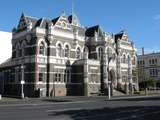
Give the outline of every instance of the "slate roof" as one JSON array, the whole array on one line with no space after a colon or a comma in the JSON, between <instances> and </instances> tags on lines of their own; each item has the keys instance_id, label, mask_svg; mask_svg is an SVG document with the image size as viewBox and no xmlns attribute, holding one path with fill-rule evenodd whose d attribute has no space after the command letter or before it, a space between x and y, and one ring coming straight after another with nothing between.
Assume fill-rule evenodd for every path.
<instances>
[{"instance_id":1,"label":"slate roof","mask_svg":"<svg viewBox=\"0 0 160 120\"><path fill-rule=\"evenodd\" d=\"M122 35L126 35L127 34L125 30L121 30L119 33L115 34L115 40L118 40L118 38L120 39L124 36Z\"/></svg>"},{"instance_id":2,"label":"slate roof","mask_svg":"<svg viewBox=\"0 0 160 120\"><path fill-rule=\"evenodd\" d=\"M11 66L12 59L10 58L8 59L2 63L0 64L0 68L9 67Z\"/></svg>"},{"instance_id":3,"label":"slate roof","mask_svg":"<svg viewBox=\"0 0 160 120\"><path fill-rule=\"evenodd\" d=\"M115 40L121 39L123 35L122 31L121 33L115 34Z\"/></svg>"},{"instance_id":4,"label":"slate roof","mask_svg":"<svg viewBox=\"0 0 160 120\"><path fill-rule=\"evenodd\" d=\"M34 27L37 22L37 19L29 16L25 16L25 18L26 22L30 22L28 21L32 22L32 24Z\"/></svg>"},{"instance_id":5,"label":"slate roof","mask_svg":"<svg viewBox=\"0 0 160 120\"><path fill-rule=\"evenodd\" d=\"M100 33L102 32L100 27L101 26L97 25L89 28L87 28L85 35L88 37L94 37L95 32Z\"/></svg>"},{"instance_id":6,"label":"slate roof","mask_svg":"<svg viewBox=\"0 0 160 120\"><path fill-rule=\"evenodd\" d=\"M69 23L72 23L72 15L69 15L68 18Z\"/></svg>"},{"instance_id":7,"label":"slate roof","mask_svg":"<svg viewBox=\"0 0 160 120\"><path fill-rule=\"evenodd\" d=\"M54 26L60 17L59 15L59 17L52 19L52 22Z\"/></svg>"}]
</instances>

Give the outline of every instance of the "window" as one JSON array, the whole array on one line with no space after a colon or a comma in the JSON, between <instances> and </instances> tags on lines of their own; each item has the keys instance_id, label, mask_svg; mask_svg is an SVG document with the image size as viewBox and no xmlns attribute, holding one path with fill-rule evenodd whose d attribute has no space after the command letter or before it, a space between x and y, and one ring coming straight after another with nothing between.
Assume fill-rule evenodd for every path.
<instances>
[{"instance_id":1,"label":"window","mask_svg":"<svg viewBox=\"0 0 160 120\"><path fill-rule=\"evenodd\" d=\"M54 73L55 77L54 75L55 81L56 82L63 83L64 81L64 69L59 69L59 68L55 70L55 75Z\"/></svg>"},{"instance_id":2,"label":"window","mask_svg":"<svg viewBox=\"0 0 160 120\"><path fill-rule=\"evenodd\" d=\"M39 73L39 80L41 83L44 79L44 74L43 73Z\"/></svg>"},{"instance_id":3,"label":"window","mask_svg":"<svg viewBox=\"0 0 160 120\"><path fill-rule=\"evenodd\" d=\"M133 57L132 64L135 65L136 63L136 59L137 58ZM144 61L143 60L143 62L144 62Z\"/></svg>"},{"instance_id":4,"label":"window","mask_svg":"<svg viewBox=\"0 0 160 120\"><path fill-rule=\"evenodd\" d=\"M61 79L61 73L55 73L55 82L62 82Z\"/></svg>"},{"instance_id":5,"label":"window","mask_svg":"<svg viewBox=\"0 0 160 120\"><path fill-rule=\"evenodd\" d=\"M76 51L76 58L79 59L80 59L81 55L81 51L79 47L78 47Z\"/></svg>"},{"instance_id":6,"label":"window","mask_svg":"<svg viewBox=\"0 0 160 120\"><path fill-rule=\"evenodd\" d=\"M62 45L60 44L58 44L57 49L57 55L58 57L62 57Z\"/></svg>"},{"instance_id":7,"label":"window","mask_svg":"<svg viewBox=\"0 0 160 120\"><path fill-rule=\"evenodd\" d=\"M154 64L154 59L152 59L152 64Z\"/></svg>"},{"instance_id":8,"label":"window","mask_svg":"<svg viewBox=\"0 0 160 120\"><path fill-rule=\"evenodd\" d=\"M157 64L157 59L155 59L155 64Z\"/></svg>"},{"instance_id":9,"label":"window","mask_svg":"<svg viewBox=\"0 0 160 120\"><path fill-rule=\"evenodd\" d=\"M25 56L25 50L26 44L25 39L22 43L21 47L22 55L23 56Z\"/></svg>"},{"instance_id":10,"label":"window","mask_svg":"<svg viewBox=\"0 0 160 120\"><path fill-rule=\"evenodd\" d=\"M103 50L100 46L98 49L98 56L99 60L102 60L103 54Z\"/></svg>"},{"instance_id":11,"label":"window","mask_svg":"<svg viewBox=\"0 0 160 120\"><path fill-rule=\"evenodd\" d=\"M39 46L39 54L41 55L45 55L45 46L43 42L41 42Z\"/></svg>"},{"instance_id":12,"label":"window","mask_svg":"<svg viewBox=\"0 0 160 120\"><path fill-rule=\"evenodd\" d=\"M127 60L128 64L130 61L130 56L128 55Z\"/></svg>"},{"instance_id":13,"label":"window","mask_svg":"<svg viewBox=\"0 0 160 120\"><path fill-rule=\"evenodd\" d=\"M145 61L143 59L142 63L143 61L143 65L145 65Z\"/></svg>"},{"instance_id":14,"label":"window","mask_svg":"<svg viewBox=\"0 0 160 120\"><path fill-rule=\"evenodd\" d=\"M69 46L67 44L65 47L65 57L69 57Z\"/></svg>"},{"instance_id":15,"label":"window","mask_svg":"<svg viewBox=\"0 0 160 120\"><path fill-rule=\"evenodd\" d=\"M22 54L19 44L16 46L16 57L21 57Z\"/></svg>"},{"instance_id":16,"label":"window","mask_svg":"<svg viewBox=\"0 0 160 120\"><path fill-rule=\"evenodd\" d=\"M126 56L124 55L123 54L122 63L126 63Z\"/></svg>"},{"instance_id":17,"label":"window","mask_svg":"<svg viewBox=\"0 0 160 120\"><path fill-rule=\"evenodd\" d=\"M158 75L158 70L156 69L150 69L149 72L150 72L150 76L153 77L157 77Z\"/></svg>"},{"instance_id":18,"label":"window","mask_svg":"<svg viewBox=\"0 0 160 120\"><path fill-rule=\"evenodd\" d=\"M18 49L19 53L18 51L18 57L21 57L22 55L22 49Z\"/></svg>"},{"instance_id":19,"label":"window","mask_svg":"<svg viewBox=\"0 0 160 120\"><path fill-rule=\"evenodd\" d=\"M68 83L70 80L70 71L66 69L64 75L64 82Z\"/></svg>"},{"instance_id":20,"label":"window","mask_svg":"<svg viewBox=\"0 0 160 120\"><path fill-rule=\"evenodd\" d=\"M123 75L125 76L122 76L122 82L127 82L127 76Z\"/></svg>"}]
</instances>

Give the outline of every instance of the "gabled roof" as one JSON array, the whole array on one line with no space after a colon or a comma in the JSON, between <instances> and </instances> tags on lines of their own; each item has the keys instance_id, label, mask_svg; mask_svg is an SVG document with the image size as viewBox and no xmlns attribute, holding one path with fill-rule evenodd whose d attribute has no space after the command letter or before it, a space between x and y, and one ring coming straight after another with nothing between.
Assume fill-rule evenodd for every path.
<instances>
[{"instance_id":1,"label":"gabled roof","mask_svg":"<svg viewBox=\"0 0 160 120\"><path fill-rule=\"evenodd\" d=\"M69 23L72 23L72 15L69 15L68 18Z\"/></svg>"},{"instance_id":2,"label":"gabled roof","mask_svg":"<svg viewBox=\"0 0 160 120\"><path fill-rule=\"evenodd\" d=\"M37 18L32 17L28 16L25 16L26 21L28 24L29 20L31 22L34 27L37 21Z\"/></svg>"},{"instance_id":3,"label":"gabled roof","mask_svg":"<svg viewBox=\"0 0 160 120\"><path fill-rule=\"evenodd\" d=\"M68 18L69 23L73 25L81 27L79 26L81 26L78 18L76 15L77 14L72 13L72 15L69 15Z\"/></svg>"},{"instance_id":4,"label":"gabled roof","mask_svg":"<svg viewBox=\"0 0 160 120\"><path fill-rule=\"evenodd\" d=\"M102 31L99 25L95 25L97 26L93 26L89 28L87 28L85 35L88 37L94 37L96 31L99 35L100 33L101 35Z\"/></svg>"},{"instance_id":5,"label":"gabled roof","mask_svg":"<svg viewBox=\"0 0 160 120\"><path fill-rule=\"evenodd\" d=\"M38 20L36 26L37 27L38 26L43 28L47 28L49 23L50 24L53 22L48 19L42 18Z\"/></svg>"},{"instance_id":6,"label":"gabled roof","mask_svg":"<svg viewBox=\"0 0 160 120\"><path fill-rule=\"evenodd\" d=\"M21 25L22 20L24 23L25 21L26 27L28 23L31 22L33 27L34 27L37 21L37 18L36 18L29 16L24 15L24 14L23 12L20 18L19 24L18 25L18 29Z\"/></svg>"},{"instance_id":7,"label":"gabled roof","mask_svg":"<svg viewBox=\"0 0 160 120\"><path fill-rule=\"evenodd\" d=\"M117 40L122 38L123 34L124 33L117 33L119 34L115 34L115 39Z\"/></svg>"},{"instance_id":8,"label":"gabled roof","mask_svg":"<svg viewBox=\"0 0 160 120\"><path fill-rule=\"evenodd\" d=\"M41 17L36 23L35 27L36 25L36 27L41 25L42 19Z\"/></svg>"},{"instance_id":9,"label":"gabled roof","mask_svg":"<svg viewBox=\"0 0 160 120\"><path fill-rule=\"evenodd\" d=\"M128 34L126 32L126 31L123 30L119 32L120 33L115 34L115 40L122 39L123 36Z\"/></svg>"},{"instance_id":10,"label":"gabled roof","mask_svg":"<svg viewBox=\"0 0 160 120\"><path fill-rule=\"evenodd\" d=\"M60 16L59 17L52 19L52 22L54 26L58 20L59 20Z\"/></svg>"}]
</instances>

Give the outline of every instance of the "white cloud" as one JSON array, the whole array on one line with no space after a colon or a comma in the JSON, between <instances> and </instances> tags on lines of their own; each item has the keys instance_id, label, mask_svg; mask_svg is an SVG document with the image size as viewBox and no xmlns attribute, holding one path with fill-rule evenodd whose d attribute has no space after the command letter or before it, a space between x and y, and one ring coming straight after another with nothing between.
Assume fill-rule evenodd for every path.
<instances>
[{"instance_id":1,"label":"white cloud","mask_svg":"<svg viewBox=\"0 0 160 120\"><path fill-rule=\"evenodd\" d=\"M11 57L12 49L11 41L12 37L12 34L8 32L6 32L0 31L0 63L4 62L6 60Z\"/></svg>"}]
</instances>

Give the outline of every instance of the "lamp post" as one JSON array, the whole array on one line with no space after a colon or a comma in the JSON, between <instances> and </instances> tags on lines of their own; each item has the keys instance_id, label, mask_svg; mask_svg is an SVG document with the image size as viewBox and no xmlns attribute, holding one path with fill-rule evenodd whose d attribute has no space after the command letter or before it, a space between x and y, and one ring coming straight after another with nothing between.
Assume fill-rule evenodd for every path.
<instances>
[{"instance_id":1,"label":"lamp post","mask_svg":"<svg viewBox=\"0 0 160 120\"><path fill-rule=\"evenodd\" d=\"M24 83L25 85L24 76L24 67L25 66L21 65L21 98L24 99Z\"/></svg>"},{"instance_id":2,"label":"lamp post","mask_svg":"<svg viewBox=\"0 0 160 120\"><path fill-rule=\"evenodd\" d=\"M108 99L112 98L111 97L111 92L112 90L111 85L112 83L110 79L109 81L109 64L113 58L114 60L115 58L115 54L114 54L110 56L109 57L110 53L109 55L109 49L108 51L108 70L107 68L108 76Z\"/></svg>"}]
</instances>

